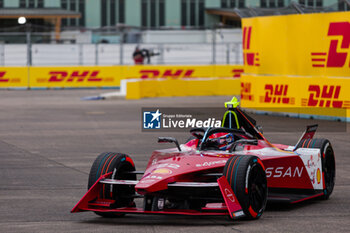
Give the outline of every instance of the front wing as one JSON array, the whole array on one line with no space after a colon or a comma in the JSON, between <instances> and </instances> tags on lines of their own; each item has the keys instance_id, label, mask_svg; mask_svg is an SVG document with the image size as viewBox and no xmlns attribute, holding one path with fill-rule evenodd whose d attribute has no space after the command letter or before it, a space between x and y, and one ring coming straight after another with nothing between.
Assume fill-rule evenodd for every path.
<instances>
[{"instance_id":1,"label":"front wing","mask_svg":"<svg viewBox=\"0 0 350 233\"><path fill-rule=\"evenodd\" d=\"M182 187L189 187L193 188L200 187L219 187L225 203L210 203L199 210L185 209L169 209L158 211L147 211L142 208L132 207L112 208L113 204L115 204L115 200L100 198L100 192L103 184L136 185L139 181L125 180L117 180L109 179L113 173L107 173L99 178L96 182L76 205L71 211L72 213L85 211L89 211L111 213L153 214L183 215L221 216L228 215L233 219L239 218L244 216L243 210L229 184L227 180L224 176L220 177L216 182L209 183L199 182L176 182L168 184L169 187L173 186ZM137 197L144 197L140 195Z\"/></svg>"}]
</instances>

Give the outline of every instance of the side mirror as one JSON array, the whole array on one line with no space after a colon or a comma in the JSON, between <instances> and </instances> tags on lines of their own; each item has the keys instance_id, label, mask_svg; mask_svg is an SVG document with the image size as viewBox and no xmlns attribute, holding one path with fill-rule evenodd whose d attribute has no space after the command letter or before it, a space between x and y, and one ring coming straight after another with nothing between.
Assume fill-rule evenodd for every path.
<instances>
[{"instance_id":1,"label":"side mirror","mask_svg":"<svg viewBox=\"0 0 350 233\"><path fill-rule=\"evenodd\" d=\"M158 137L158 143L175 143L179 151L181 151L181 149L178 142L176 138L170 137Z\"/></svg>"}]
</instances>

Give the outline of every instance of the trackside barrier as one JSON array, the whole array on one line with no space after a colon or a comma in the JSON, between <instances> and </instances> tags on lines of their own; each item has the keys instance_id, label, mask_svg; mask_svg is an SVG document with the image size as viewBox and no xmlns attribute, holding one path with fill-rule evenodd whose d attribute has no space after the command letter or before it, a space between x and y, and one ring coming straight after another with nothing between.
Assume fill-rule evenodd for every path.
<instances>
[{"instance_id":1,"label":"trackside barrier","mask_svg":"<svg viewBox=\"0 0 350 233\"><path fill-rule=\"evenodd\" d=\"M239 78L243 72L243 65L185 65L181 66L177 65L161 65L140 65L138 66L100 66L56 67L0 67L0 88L71 88L100 87L119 87L121 79L158 79L163 78L172 79L197 78L224 77Z\"/></svg>"},{"instance_id":2,"label":"trackside barrier","mask_svg":"<svg viewBox=\"0 0 350 233\"><path fill-rule=\"evenodd\" d=\"M170 79L148 80L139 80L141 79L126 81L126 99L137 99L151 97L168 97L191 96L206 96L229 95L239 95L240 91L240 79L224 78L202 78L200 79L180 79L176 80Z\"/></svg>"},{"instance_id":3,"label":"trackside barrier","mask_svg":"<svg viewBox=\"0 0 350 233\"><path fill-rule=\"evenodd\" d=\"M93 67L30 67L29 71L30 75L30 88L64 88L99 87L108 87L119 86L120 78L119 74L121 73L122 68L117 66L115 67L97 67L91 66Z\"/></svg>"},{"instance_id":4,"label":"trackside barrier","mask_svg":"<svg viewBox=\"0 0 350 233\"><path fill-rule=\"evenodd\" d=\"M337 12L331 13L304 14L247 18L243 18L243 53L244 57L245 73L252 74L309 76L344 77L350 77L350 12Z\"/></svg>"},{"instance_id":5,"label":"trackside barrier","mask_svg":"<svg viewBox=\"0 0 350 233\"><path fill-rule=\"evenodd\" d=\"M350 12L339 12L335 13L325 13L281 16L259 17L243 19L243 39L244 73L241 79L241 103L244 108L283 112L287 112L293 109L292 113L302 116L317 116L318 118L335 119L350 121Z\"/></svg>"},{"instance_id":6,"label":"trackside barrier","mask_svg":"<svg viewBox=\"0 0 350 233\"><path fill-rule=\"evenodd\" d=\"M25 67L10 67L6 68L0 68L0 88L7 88L11 87L12 88L27 88L28 86L28 82L29 78L27 68Z\"/></svg>"},{"instance_id":7,"label":"trackside barrier","mask_svg":"<svg viewBox=\"0 0 350 233\"><path fill-rule=\"evenodd\" d=\"M271 111L281 111L287 113L294 113L302 117L313 116L317 116L322 119L339 119L345 121L350 121L350 78L307 77L267 76L249 75L242 75L241 82L241 100L243 107L247 108Z\"/></svg>"}]
</instances>

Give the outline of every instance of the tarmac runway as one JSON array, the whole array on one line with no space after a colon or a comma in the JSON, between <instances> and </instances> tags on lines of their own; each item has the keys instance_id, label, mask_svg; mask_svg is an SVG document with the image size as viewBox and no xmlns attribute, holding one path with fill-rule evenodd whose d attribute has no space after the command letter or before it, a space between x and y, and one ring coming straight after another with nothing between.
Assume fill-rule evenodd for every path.
<instances>
[{"instance_id":1,"label":"tarmac runway","mask_svg":"<svg viewBox=\"0 0 350 233\"><path fill-rule=\"evenodd\" d=\"M93 101L84 101L79 98L111 91L105 90L58 90L12 91L1 90L0 96L0 232L174 232L344 232L349 232L350 222L350 136L349 132L350 124L323 121L323 125L334 125L345 130L336 132L319 131L315 136L328 138L332 143L336 157L336 184L333 194L328 201L313 200L292 206L270 205L258 221L233 221L225 217L199 217L140 215L127 215L122 218L106 219L89 212L72 214L69 211L86 192L88 176L91 165L98 154L108 151L128 153L135 161L137 170L145 169L149 156L154 149L165 148L172 145L160 145L156 143L157 136L176 136L182 143L189 137L189 133L151 133L141 132L141 107L221 107L231 97L203 97L146 99L134 101L128 101L120 99ZM301 130L313 120L258 115L254 116L265 129L265 136L273 143L295 144L301 134ZM286 132L279 130L286 126L301 129L300 131Z\"/></svg>"}]
</instances>

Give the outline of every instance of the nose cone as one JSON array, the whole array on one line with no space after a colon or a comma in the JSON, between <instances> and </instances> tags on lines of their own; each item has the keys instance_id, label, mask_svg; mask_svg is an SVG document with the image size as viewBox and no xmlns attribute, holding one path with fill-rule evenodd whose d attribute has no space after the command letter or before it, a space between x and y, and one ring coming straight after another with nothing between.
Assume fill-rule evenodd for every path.
<instances>
[{"instance_id":1,"label":"nose cone","mask_svg":"<svg viewBox=\"0 0 350 233\"><path fill-rule=\"evenodd\" d=\"M214 169L219 167L223 167L226 163L227 159L222 157L203 156L199 154L200 155L183 156L179 156L175 158L171 158L162 160L146 169L145 174L138 183L135 187L136 193L143 194L164 190L168 188L168 184L171 183L181 181L179 178L191 173L210 169Z\"/></svg>"},{"instance_id":2,"label":"nose cone","mask_svg":"<svg viewBox=\"0 0 350 233\"><path fill-rule=\"evenodd\" d=\"M177 171L178 167L175 168L174 164L162 163L162 167L157 166L153 166L147 170L145 174L139 182L135 187L135 189L138 193L143 194L146 192L154 192L162 190L167 189L167 184L175 181L175 177L181 173Z\"/></svg>"}]
</instances>

